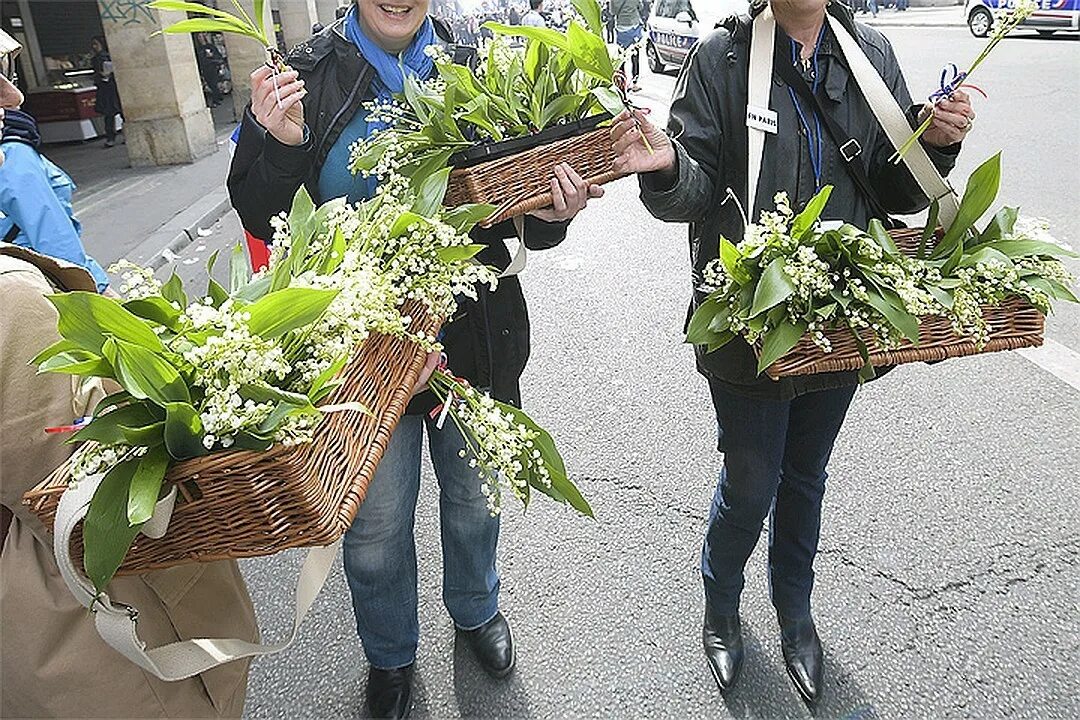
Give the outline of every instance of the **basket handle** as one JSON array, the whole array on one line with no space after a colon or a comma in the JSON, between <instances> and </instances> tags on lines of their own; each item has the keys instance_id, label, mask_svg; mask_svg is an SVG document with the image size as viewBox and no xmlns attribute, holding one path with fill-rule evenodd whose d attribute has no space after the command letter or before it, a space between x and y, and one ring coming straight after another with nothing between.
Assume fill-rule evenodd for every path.
<instances>
[{"instance_id":1,"label":"basket handle","mask_svg":"<svg viewBox=\"0 0 1080 720\"><path fill-rule=\"evenodd\" d=\"M97 594L92 585L75 567L70 552L70 539L77 524L85 516L94 493L105 476L95 475L70 486L60 498L54 526L54 554L63 579L76 599L93 614L98 633L106 643L144 670L165 681L182 680L234 660L276 653L291 646L297 635L299 627L325 583L341 543L340 539L331 545L309 549L298 578L295 597L295 612L292 630L283 642L271 644L254 643L236 638L202 638L179 641L155 648L148 648L138 635L138 609L112 600L105 593Z\"/></svg>"}]
</instances>

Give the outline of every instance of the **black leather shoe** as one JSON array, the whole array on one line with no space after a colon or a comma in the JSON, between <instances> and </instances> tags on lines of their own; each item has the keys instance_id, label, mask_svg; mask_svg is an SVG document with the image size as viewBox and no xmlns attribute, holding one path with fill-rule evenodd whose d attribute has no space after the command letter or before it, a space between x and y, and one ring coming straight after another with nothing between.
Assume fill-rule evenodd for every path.
<instances>
[{"instance_id":1,"label":"black leather shoe","mask_svg":"<svg viewBox=\"0 0 1080 720\"><path fill-rule=\"evenodd\" d=\"M744 647L739 616L735 614L726 616L713 614L707 606L703 628L703 645L708 664L714 678L722 693L731 689L738 677L744 657Z\"/></svg>"},{"instance_id":2,"label":"black leather shoe","mask_svg":"<svg viewBox=\"0 0 1080 720\"><path fill-rule=\"evenodd\" d=\"M809 615L802 619L794 620L778 615L781 632L781 647L788 674L805 702L815 704L821 699L824 690L823 675L824 670L823 651L813 620Z\"/></svg>"},{"instance_id":3,"label":"black leather shoe","mask_svg":"<svg viewBox=\"0 0 1080 720\"><path fill-rule=\"evenodd\" d=\"M499 611L491 620L478 628L471 630L459 630L474 653L479 663L488 673L497 678L504 678L513 670L516 660L511 631L508 622Z\"/></svg>"},{"instance_id":4,"label":"black leather shoe","mask_svg":"<svg viewBox=\"0 0 1080 720\"><path fill-rule=\"evenodd\" d=\"M368 715L373 718L407 718L412 708L412 691L415 665L412 664L403 668L388 670L370 667L366 691L366 700Z\"/></svg>"}]
</instances>

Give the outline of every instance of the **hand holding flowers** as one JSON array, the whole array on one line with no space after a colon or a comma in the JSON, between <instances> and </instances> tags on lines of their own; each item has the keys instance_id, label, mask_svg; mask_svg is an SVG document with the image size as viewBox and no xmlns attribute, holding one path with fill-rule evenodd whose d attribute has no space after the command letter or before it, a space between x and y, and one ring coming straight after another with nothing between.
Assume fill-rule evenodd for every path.
<instances>
[{"instance_id":1,"label":"hand holding flowers","mask_svg":"<svg viewBox=\"0 0 1080 720\"><path fill-rule=\"evenodd\" d=\"M631 173L646 173L651 172L670 173L674 171L676 160L674 148L666 133L648 120L647 116L649 112L647 108L640 108L633 111L625 110L616 117L611 128L611 136L616 157L614 167L617 171Z\"/></svg>"},{"instance_id":2,"label":"hand holding flowers","mask_svg":"<svg viewBox=\"0 0 1080 720\"><path fill-rule=\"evenodd\" d=\"M975 115L970 102L970 96L962 90L957 89L946 98L934 103L925 103L918 117L920 122L924 122L929 118L931 122L921 137L925 143L934 147L945 147L961 142L972 129Z\"/></svg>"}]
</instances>

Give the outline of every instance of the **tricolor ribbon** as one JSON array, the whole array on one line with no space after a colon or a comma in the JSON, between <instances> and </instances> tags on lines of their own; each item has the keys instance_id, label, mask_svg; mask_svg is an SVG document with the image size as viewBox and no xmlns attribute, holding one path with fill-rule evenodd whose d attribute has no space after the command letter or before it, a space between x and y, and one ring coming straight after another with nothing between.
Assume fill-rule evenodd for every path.
<instances>
[{"instance_id":1,"label":"tricolor ribbon","mask_svg":"<svg viewBox=\"0 0 1080 720\"><path fill-rule=\"evenodd\" d=\"M938 89L929 96L929 100L935 104L943 100L950 99L955 92L963 87L975 90L985 98L986 94L981 88L965 82L969 73L960 70L954 63L948 63L942 70Z\"/></svg>"},{"instance_id":2,"label":"tricolor ribbon","mask_svg":"<svg viewBox=\"0 0 1080 720\"><path fill-rule=\"evenodd\" d=\"M62 426L45 427L45 432L48 434L57 434L73 432L79 430L87 424L88 424L93 417L85 416L80 418L76 418L71 424Z\"/></svg>"}]
</instances>

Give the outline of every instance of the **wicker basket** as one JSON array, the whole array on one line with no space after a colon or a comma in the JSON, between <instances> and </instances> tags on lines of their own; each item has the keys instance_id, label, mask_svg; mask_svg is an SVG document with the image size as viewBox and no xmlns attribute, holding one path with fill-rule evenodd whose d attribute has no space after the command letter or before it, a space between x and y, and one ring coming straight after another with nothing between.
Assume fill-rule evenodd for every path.
<instances>
[{"instance_id":1,"label":"wicker basket","mask_svg":"<svg viewBox=\"0 0 1080 720\"><path fill-rule=\"evenodd\" d=\"M918 345L905 339L898 348L889 350L874 349L871 332L864 330L859 333L869 350L869 362L876 367L921 362L939 361L943 359L1043 345L1044 315L1023 298L1013 297L999 305L982 307L982 313L989 329L989 341L980 348L969 338L957 335L952 329L950 321L941 316L925 316L920 318ZM829 354L821 350L805 335L791 351L766 368L766 375L775 380L784 377L832 372L860 370L865 364L851 331L847 329L831 329L823 332L833 346ZM903 253L915 256L923 229L901 229L890 233Z\"/></svg>"},{"instance_id":2,"label":"wicker basket","mask_svg":"<svg viewBox=\"0 0 1080 720\"><path fill-rule=\"evenodd\" d=\"M326 545L341 537L350 526L386 446L411 397L411 391L425 360L426 352L415 343L373 334L342 372L343 383L327 401L332 404L359 401L372 410L374 416L350 411L330 413L320 422L312 443L291 447L275 446L266 452L240 451L217 453L178 463L170 469L166 481L178 485L178 500L166 534L161 540L139 535L117 574L135 574L187 563L272 554L287 548ZM22 498L47 527L52 527L57 505L70 477L66 464ZM408 307L404 312L420 320L419 328L435 332L438 324L417 307ZM74 555L81 558L81 531L76 531Z\"/></svg>"},{"instance_id":3,"label":"wicker basket","mask_svg":"<svg viewBox=\"0 0 1080 720\"><path fill-rule=\"evenodd\" d=\"M513 154L486 161L467 167L459 167L452 171L444 203L451 207L469 203L486 203L496 206L496 212L482 223L486 228L509 218L552 205L550 182L557 164L567 162L590 184L604 184L627 175L613 170L614 155L608 127L598 127L570 137L543 142L543 133L535 138L543 143Z\"/></svg>"}]
</instances>

